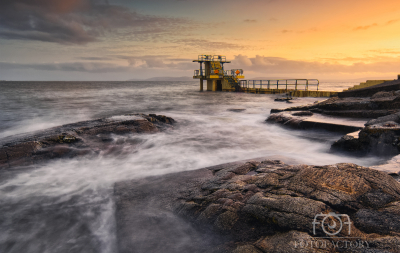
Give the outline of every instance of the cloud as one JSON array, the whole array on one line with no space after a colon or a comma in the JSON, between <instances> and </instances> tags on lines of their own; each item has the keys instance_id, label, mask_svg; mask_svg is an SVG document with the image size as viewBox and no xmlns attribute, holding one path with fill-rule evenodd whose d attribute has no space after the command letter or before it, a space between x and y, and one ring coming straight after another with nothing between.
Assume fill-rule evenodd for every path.
<instances>
[{"instance_id":1,"label":"cloud","mask_svg":"<svg viewBox=\"0 0 400 253\"><path fill-rule=\"evenodd\" d=\"M400 58L393 58L382 61L380 61L369 63L365 63L361 61L349 65L337 63L332 63L312 61L289 60L284 58L276 57L266 57L257 55L257 56L251 58L243 55L237 55L232 62L233 67L238 68L242 68L246 71L258 72L268 74L300 74L304 75L312 73L317 75L322 74L333 74L335 73L340 74L347 73L345 74L366 73L372 72L381 73L390 73L397 72L400 68Z\"/></svg>"},{"instance_id":2,"label":"cloud","mask_svg":"<svg viewBox=\"0 0 400 253\"><path fill-rule=\"evenodd\" d=\"M342 64L334 61L327 62L292 60L279 57L267 57L258 55L251 57L239 54L235 56L231 64L225 66L226 69L233 69L237 68L244 69L245 73L251 73L264 76L284 76L289 77L298 76L302 77L309 76L316 78L326 75L363 75L371 73L397 73L400 68L400 57L396 58L383 58L379 61L375 62L366 63L361 60L350 65L346 64ZM193 59L176 59L172 56L168 55L147 55L135 57L129 56L116 55L114 56L109 56L109 60L124 60L127 62L118 64L111 62L103 61L107 59L97 59L93 58L93 62L88 58L83 61L56 63L20 63L0 62L0 69L8 71L17 69L24 70L53 71L60 71L68 73L74 72L85 73L123 73L142 72L148 70L155 71L164 71L187 74L193 70L198 68L198 64L192 62Z\"/></svg>"},{"instance_id":3,"label":"cloud","mask_svg":"<svg viewBox=\"0 0 400 253\"><path fill-rule=\"evenodd\" d=\"M386 25L389 25L397 22L400 21L400 19L396 19L394 20L390 20L386 22Z\"/></svg>"},{"instance_id":4,"label":"cloud","mask_svg":"<svg viewBox=\"0 0 400 253\"><path fill-rule=\"evenodd\" d=\"M240 54L236 56L235 57L234 62L241 66L252 66L253 64L251 60L246 56Z\"/></svg>"},{"instance_id":5,"label":"cloud","mask_svg":"<svg viewBox=\"0 0 400 253\"><path fill-rule=\"evenodd\" d=\"M285 29L280 32L285 33L290 33L294 31L290 30L287 30Z\"/></svg>"},{"instance_id":6,"label":"cloud","mask_svg":"<svg viewBox=\"0 0 400 253\"><path fill-rule=\"evenodd\" d=\"M33 40L51 42L65 44L85 44L91 42L97 41L108 33L114 34L121 30L125 36L130 36L137 40L140 39L146 40L153 35L159 35L167 32L182 31L192 24L190 20L179 18L173 18L145 15L140 14L125 7L109 4L108 1L90 0L2 0L0 3L0 38L6 39Z\"/></svg>"},{"instance_id":7,"label":"cloud","mask_svg":"<svg viewBox=\"0 0 400 253\"><path fill-rule=\"evenodd\" d=\"M136 68L141 68L145 69L149 68L156 69L173 69L188 70L192 70L196 68L195 65L191 64L193 59L180 59L172 58L168 55L146 55L142 56L118 56L119 59L127 60L129 66Z\"/></svg>"},{"instance_id":8,"label":"cloud","mask_svg":"<svg viewBox=\"0 0 400 253\"><path fill-rule=\"evenodd\" d=\"M242 22L249 23L255 23L258 21L254 19L246 19Z\"/></svg>"},{"instance_id":9,"label":"cloud","mask_svg":"<svg viewBox=\"0 0 400 253\"><path fill-rule=\"evenodd\" d=\"M376 53L381 54L388 54L392 55L396 54L400 54L400 50L398 49L378 49L376 50L368 50L368 52Z\"/></svg>"},{"instance_id":10,"label":"cloud","mask_svg":"<svg viewBox=\"0 0 400 253\"><path fill-rule=\"evenodd\" d=\"M382 25L381 25L377 23L369 24L371 25L361 26L356 27L352 30L356 31L359 30L365 30L369 29L373 27L380 26L386 26L391 25L398 22L399 20L400 22L400 19L393 19L388 21Z\"/></svg>"},{"instance_id":11,"label":"cloud","mask_svg":"<svg viewBox=\"0 0 400 253\"><path fill-rule=\"evenodd\" d=\"M114 58L108 57L78 57L77 59L83 60L94 61L104 61L111 60Z\"/></svg>"},{"instance_id":12,"label":"cloud","mask_svg":"<svg viewBox=\"0 0 400 253\"><path fill-rule=\"evenodd\" d=\"M376 26L378 26L378 24L376 23L372 23L374 24L363 26L359 26L353 29L354 31L361 30L366 30Z\"/></svg>"},{"instance_id":13,"label":"cloud","mask_svg":"<svg viewBox=\"0 0 400 253\"><path fill-rule=\"evenodd\" d=\"M234 49L239 50L244 49L249 47L240 44L230 43L229 42L213 41L202 39L180 39L173 42L186 46L192 47L198 50L217 51L221 50L222 51L229 49Z\"/></svg>"},{"instance_id":14,"label":"cloud","mask_svg":"<svg viewBox=\"0 0 400 253\"><path fill-rule=\"evenodd\" d=\"M57 63L48 63L28 64L2 62L0 62L0 69L31 69L35 70L56 71L78 72L95 73L120 72L126 72L132 69L128 66L122 66L114 64L107 63L93 62L79 62Z\"/></svg>"}]
</instances>

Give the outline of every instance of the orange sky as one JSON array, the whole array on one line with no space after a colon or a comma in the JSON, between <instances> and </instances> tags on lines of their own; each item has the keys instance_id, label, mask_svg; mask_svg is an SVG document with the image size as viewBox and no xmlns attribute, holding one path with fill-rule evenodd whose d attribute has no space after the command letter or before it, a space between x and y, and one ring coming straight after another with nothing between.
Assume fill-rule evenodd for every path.
<instances>
[{"instance_id":1,"label":"orange sky","mask_svg":"<svg viewBox=\"0 0 400 253\"><path fill-rule=\"evenodd\" d=\"M321 1L301 0L250 0L246 1L234 0L203 1L149 0L129 1L125 0L107 1L67 0L60 2L48 0L17 0L0 3L0 48L0 71L1 79L55 79L68 80L73 77L82 80L119 80L147 78L157 76L190 76L197 65L190 62L200 54L222 54L232 61L231 68L244 68L246 77L310 78L348 80L363 78L377 78L394 79L400 71L400 1L352 0Z\"/></svg>"}]
</instances>

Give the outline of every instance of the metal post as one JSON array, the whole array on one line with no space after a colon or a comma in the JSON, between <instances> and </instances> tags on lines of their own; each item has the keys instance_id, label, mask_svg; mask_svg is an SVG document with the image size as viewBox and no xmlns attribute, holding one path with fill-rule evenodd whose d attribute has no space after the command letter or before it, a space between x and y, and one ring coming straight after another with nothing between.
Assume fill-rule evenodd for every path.
<instances>
[{"instance_id":1,"label":"metal post","mask_svg":"<svg viewBox=\"0 0 400 253\"><path fill-rule=\"evenodd\" d=\"M297 90L297 82L298 80L296 78L295 86L295 90Z\"/></svg>"},{"instance_id":2,"label":"metal post","mask_svg":"<svg viewBox=\"0 0 400 253\"><path fill-rule=\"evenodd\" d=\"M287 79L286 81L286 93L287 91Z\"/></svg>"},{"instance_id":3,"label":"metal post","mask_svg":"<svg viewBox=\"0 0 400 253\"><path fill-rule=\"evenodd\" d=\"M306 81L306 91L308 91L308 78Z\"/></svg>"},{"instance_id":4,"label":"metal post","mask_svg":"<svg viewBox=\"0 0 400 253\"><path fill-rule=\"evenodd\" d=\"M279 89L279 86L278 88L279 84L279 80L277 80L277 89Z\"/></svg>"},{"instance_id":5,"label":"metal post","mask_svg":"<svg viewBox=\"0 0 400 253\"><path fill-rule=\"evenodd\" d=\"M267 83L268 87L267 85L268 89L270 89L270 80L268 80L268 85Z\"/></svg>"}]
</instances>

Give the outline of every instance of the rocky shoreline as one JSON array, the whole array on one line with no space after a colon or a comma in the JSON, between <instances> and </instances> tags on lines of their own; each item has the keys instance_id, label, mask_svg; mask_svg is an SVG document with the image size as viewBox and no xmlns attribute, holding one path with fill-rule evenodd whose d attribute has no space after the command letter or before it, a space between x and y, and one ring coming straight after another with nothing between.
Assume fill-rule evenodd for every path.
<instances>
[{"instance_id":1,"label":"rocky shoreline","mask_svg":"<svg viewBox=\"0 0 400 253\"><path fill-rule=\"evenodd\" d=\"M118 252L160 252L171 253L175 252L244 253L289 252L400 252L400 172L389 173L348 163L319 166L298 164L267 157L218 165L201 169L119 182L115 183L113 197L115 204L116 236ZM390 94L380 93L368 98L333 98L311 105L272 111L267 121L302 129L319 127L330 131L335 130L346 133L357 130L354 134L347 134L332 145L332 150L344 151L363 154L398 154L400 143L400 94L388 90ZM171 118L160 115L132 114L76 123L2 140L0 151L0 169L11 169L17 166L37 164L51 159L119 152L112 142L112 134L155 133L172 128L175 121ZM315 113L327 115L360 115L368 118L381 116L360 126L325 123L316 124L305 119Z\"/></svg>"},{"instance_id":2,"label":"rocky shoreline","mask_svg":"<svg viewBox=\"0 0 400 253\"><path fill-rule=\"evenodd\" d=\"M220 252L248 253L275 252L400 252L400 185L398 176L352 164L339 164L324 166L298 165L290 165L278 160L259 159L255 160L225 164L198 170L148 178L144 180L134 180L116 183L114 188L117 210L118 241L120 252L144 252L152 245L163 244L163 248L163 252ZM191 229L201 234L210 235L215 239L200 243L196 241L177 245L164 244L161 237L180 234L172 228L181 224L177 221L182 219L190 224ZM146 238L145 246L137 247L137 233L153 234L157 237ZM165 227L165 231L154 231L154 224L142 220L150 221L154 219ZM340 229L338 218L346 224ZM333 221L337 221L337 227L329 228ZM148 202L143 206L138 203Z\"/></svg>"},{"instance_id":3,"label":"rocky shoreline","mask_svg":"<svg viewBox=\"0 0 400 253\"><path fill-rule=\"evenodd\" d=\"M277 109L272 109L271 114L266 120L267 122L278 123L295 128L307 129L314 128L320 128L345 132L350 133L345 135L339 140L332 144L332 151L350 152L359 155L363 155L394 156L400 154L400 90L394 91L381 91L376 93L369 97L348 97L347 95L343 97L333 97L321 102L310 105L296 107L292 107L281 110ZM366 123L361 127L347 127L332 123L324 127L322 123L317 122L307 123L307 116L318 114L340 117L361 118L366 118Z\"/></svg>"},{"instance_id":4,"label":"rocky shoreline","mask_svg":"<svg viewBox=\"0 0 400 253\"><path fill-rule=\"evenodd\" d=\"M15 166L28 165L36 164L51 159L63 158L68 157L68 158L99 153L100 151L111 152L113 148L111 134L146 133L155 133L171 127L175 121L171 118L161 115L152 114L148 115L142 114L131 114L108 118L79 122L19 136L13 136L1 140L0 157L0 169L11 168Z\"/></svg>"}]
</instances>

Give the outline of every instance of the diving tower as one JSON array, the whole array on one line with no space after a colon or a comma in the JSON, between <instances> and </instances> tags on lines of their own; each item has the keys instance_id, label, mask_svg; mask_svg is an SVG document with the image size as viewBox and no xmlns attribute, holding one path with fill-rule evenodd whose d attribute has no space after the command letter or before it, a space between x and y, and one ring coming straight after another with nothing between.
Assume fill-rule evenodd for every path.
<instances>
[{"instance_id":1,"label":"diving tower","mask_svg":"<svg viewBox=\"0 0 400 253\"><path fill-rule=\"evenodd\" d=\"M237 69L225 70L223 65L232 61L227 61L225 56L219 55L199 55L197 60L192 61L200 64L200 69L194 71L193 79L200 79L200 91L203 91L203 81L207 80L207 91L231 91L262 94L275 94L286 93L296 97L329 97L338 93L335 91L319 91L319 79L295 79L261 80L239 80L244 79L243 70L241 69ZM308 89L313 86L317 90L310 90Z\"/></svg>"},{"instance_id":2,"label":"diving tower","mask_svg":"<svg viewBox=\"0 0 400 253\"><path fill-rule=\"evenodd\" d=\"M242 69L224 70L224 64L232 62L226 61L226 57L219 55L199 55L197 60L192 61L200 63L200 69L194 71L193 79L200 79L200 91L203 91L203 81L206 80L207 82L207 91L241 91L240 83L240 79L244 78ZM204 62L204 68L202 67Z\"/></svg>"}]
</instances>

